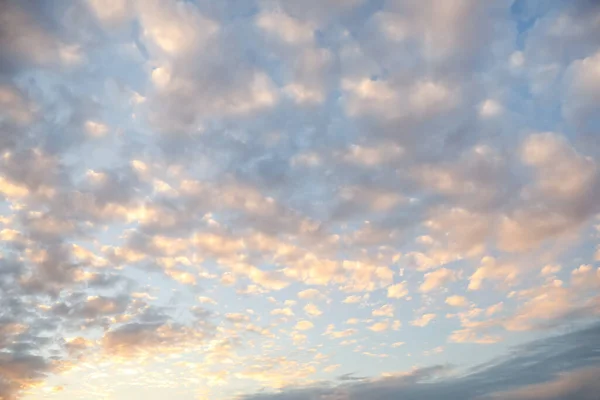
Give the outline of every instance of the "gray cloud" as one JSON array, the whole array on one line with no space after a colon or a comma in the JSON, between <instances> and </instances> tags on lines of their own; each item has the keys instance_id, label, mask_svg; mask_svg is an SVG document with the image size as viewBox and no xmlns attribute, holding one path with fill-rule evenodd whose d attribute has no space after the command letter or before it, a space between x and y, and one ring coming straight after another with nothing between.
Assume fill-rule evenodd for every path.
<instances>
[{"instance_id":1,"label":"gray cloud","mask_svg":"<svg viewBox=\"0 0 600 400\"><path fill-rule=\"evenodd\" d=\"M248 395L239 398L247 400L279 400L344 399L349 400L367 398L375 400L408 399L478 399L507 398L505 399L582 400L594 399L597 395L598 385L596 378L598 370L600 343L597 339L600 332L600 325L596 324L583 329L529 343L516 348L507 356L473 368L465 373L458 372L447 366L435 366L414 370L403 375L374 379L360 383L334 386L330 385L305 389L283 389L281 393Z\"/></svg>"}]
</instances>

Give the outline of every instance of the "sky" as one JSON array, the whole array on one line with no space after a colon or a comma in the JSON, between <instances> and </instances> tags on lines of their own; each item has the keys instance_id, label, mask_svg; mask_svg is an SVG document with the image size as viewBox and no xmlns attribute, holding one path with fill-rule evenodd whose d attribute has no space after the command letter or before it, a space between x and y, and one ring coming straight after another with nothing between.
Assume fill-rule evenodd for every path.
<instances>
[{"instance_id":1,"label":"sky","mask_svg":"<svg viewBox=\"0 0 600 400\"><path fill-rule=\"evenodd\" d=\"M219 400L597 400L600 384L600 2L592 0L0 0L0 400L146 399Z\"/></svg>"}]
</instances>

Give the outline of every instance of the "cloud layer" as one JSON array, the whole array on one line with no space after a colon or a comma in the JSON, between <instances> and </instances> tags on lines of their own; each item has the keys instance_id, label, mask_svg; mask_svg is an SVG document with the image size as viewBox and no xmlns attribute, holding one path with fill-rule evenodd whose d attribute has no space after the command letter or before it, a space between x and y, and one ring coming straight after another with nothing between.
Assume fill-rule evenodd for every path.
<instances>
[{"instance_id":1,"label":"cloud layer","mask_svg":"<svg viewBox=\"0 0 600 400\"><path fill-rule=\"evenodd\" d=\"M78 0L69 1L6 0L0 6L0 399L145 398L351 399L358 398L434 398L442 393L460 398L586 399L598 388L593 378L599 372L593 339L600 310L600 140L600 7L595 1L360 0L248 1ZM536 350L552 343L568 349L551 360ZM581 332L547 338L572 327L593 326ZM503 360L498 358L520 343L520 353ZM465 366L480 365L487 359L498 360L466 373ZM540 373L530 375L528 363L535 363ZM332 383L338 375L347 383Z\"/></svg>"}]
</instances>

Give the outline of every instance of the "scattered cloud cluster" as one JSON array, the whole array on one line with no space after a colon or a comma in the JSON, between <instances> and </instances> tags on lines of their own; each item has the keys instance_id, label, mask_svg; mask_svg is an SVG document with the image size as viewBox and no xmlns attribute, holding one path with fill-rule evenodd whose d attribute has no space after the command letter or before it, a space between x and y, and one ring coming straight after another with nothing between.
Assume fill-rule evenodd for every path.
<instances>
[{"instance_id":1,"label":"scattered cloud cluster","mask_svg":"<svg viewBox=\"0 0 600 400\"><path fill-rule=\"evenodd\" d=\"M596 321L600 315L600 118L600 6L593 1L503 1L363 0L247 1L79 0L59 2L5 0L0 7L0 399L144 398L303 399L413 398L502 399L589 399L597 392ZM496 358L527 338L539 338L507 358ZM481 355L497 357L486 365ZM465 373L464 366L482 365Z\"/></svg>"}]
</instances>

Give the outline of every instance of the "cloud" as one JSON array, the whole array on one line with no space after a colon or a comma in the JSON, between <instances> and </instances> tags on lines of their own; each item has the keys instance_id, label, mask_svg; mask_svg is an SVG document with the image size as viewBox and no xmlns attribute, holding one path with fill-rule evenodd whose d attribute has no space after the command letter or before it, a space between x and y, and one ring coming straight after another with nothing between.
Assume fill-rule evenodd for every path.
<instances>
[{"instance_id":1,"label":"cloud","mask_svg":"<svg viewBox=\"0 0 600 400\"><path fill-rule=\"evenodd\" d=\"M133 11L132 2L127 0L113 0L108 3L104 3L98 0L91 0L86 1L100 22L108 27L113 27L124 22L126 20L132 17Z\"/></svg>"},{"instance_id":2,"label":"cloud","mask_svg":"<svg viewBox=\"0 0 600 400\"><path fill-rule=\"evenodd\" d=\"M593 111L600 99L597 94L597 89L600 88L600 77L598 74L597 69L600 62L600 51L581 60L574 61L569 67L567 72L569 83L568 95L563 106L563 110L567 118L574 120L576 124L588 124L594 121Z\"/></svg>"},{"instance_id":3,"label":"cloud","mask_svg":"<svg viewBox=\"0 0 600 400\"><path fill-rule=\"evenodd\" d=\"M323 313L317 306L311 303L309 304L307 304L304 308L304 310L307 315L316 317L322 315Z\"/></svg>"},{"instance_id":4,"label":"cloud","mask_svg":"<svg viewBox=\"0 0 600 400\"><path fill-rule=\"evenodd\" d=\"M539 384L528 385L522 388L502 392L494 394L489 398L516 399L544 399L544 400L573 398L582 399L591 399L600 388L597 379L596 379L600 370L597 366L561 374L552 381Z\"/></svg>"},{"instance_id":5,"label":"cloud","mask_svg":"<svg viewBox=\"0 0 600 400\"><path fill-rule=\"evenodd\" d=\"M380 316L393 317L394 315L394 306L390 304L386 304L377 309L373 310L372 313L373 316Z\"/></svg>"},{"instance_id":6,"label":"cloud","mask_svg":"<svg viewBox=\"0 0 600 400\"><path fill-rule=\"evenodd\" d=\"M441 288L445 284L456 280L456 273L453 271L446 268L442 268L432 272L426 273L424 282L420 285L420 291L426 293Z\"/></svg>"},{"instance_id":7,"label":"cloud","mask_svg":"<svg viewBox=\"0 0 600 400\"><path fill-rule=\"evenodd\" d=\"M351 304L358 303L362 300L362 296L354 295L349 295L351 296L347 296L343 301L343 303Z\"/></svg>"},{"instance_id":8,"label":"cloud","mask_svg":"<svg viewBox=\"0 0 600 400\"><path fill-rule=\"evenodd\" d=\"M351 336L356 334L359 331L356 329L346 329L341 331L337 331L331 330L328 329L325 333L325 334L334 339L343 338Z\"/></svg>"},{"instance_id":9,"label":"cloud","mask_svg":"<svg viewBox=\"0 0 600 400\"><path fill-rule=\"evenodd\" d=\"M489 306L486 310L486 315L490 316L499 312L502 311L502 310L504 306L503 302L499 302L499 303Z\"/></svg>"},{"instance_id":10,"label":"cloud","mask_svg":"<svg viewBox=\"0 0 600 400\"><path fill-rule=\"evenodd\" d=\"M298 292L298 298L305 300L312 299L317 299L323 297L322 293L316 289L307 289L302 291Z\"/></svg>"},{"instance_id":11,"label":"cloud","mask_svg":"<svg viewBox=\"0 0 600 400\"><path fill-rule=\"evenodd\" d=\"M447 304L454 307L464 307L468 306L469 303L467 299L463 296L453 295L454 296L447 297L446 300L446 304Z\"/></svg>"},{"instance_id":12,"label":"cloud","mask_svg":"<svg viewBox=\"0 0 600 400\"><path fill-rule=\"evenodd\" d=\"M294 312L289 308L278 308L280 309L276 309L272 310L270 314L273 315L292 316L294 316Z\"/></svg>"},{"instance_id":13,"label":"cloud","mask_svg":"<svg viewBox=\"0 0 600 400\"><path fill-rule=\"evenodd\" d=\"M368 327L368 329L374 332L381 332L385 331L389 328L389 324L386 320L385 322L378 322Z\"/></svg>"},{"instance_id":14,"label":"cloud","mask_svg":"<svg viewBox=\"0 0 600 400\"><path fill-rule=\"evenodd\" d=\"M7 56L0 65L0 73L17 71L21 68L35 66L45 66L49 67L63 64L69 64L70 59L68 45L60 40L54 32L46 30L29 11L27 5L19 5L13 2L7 2L2 5L2 30L0 34L0 47Z\"/></svg>"},{"instance_id":15,"label":"cloud","mask_svg":"<svg viewBox=\"0 0 600 400\"><path fill-rule=\"evenodd\" d=\"M468 290L480 290L483 280L490 279L499 280L510 283L515 280L516 277L519 272L519 268L512 264L499 262L492 257L486 256L481 260L481 264L471 276L469 279L469 283Z\"/></svg>"},{"instance_id":16,"label":"cloud","mask_svg":"<svg viewBox=\"0 0 600 400\"><path fill-rule=\"evenodd\" d=\"M472 368L465 373L453 373L452 367L439 365L385 376L364 379L357 383L342 385L327 385L296 389L289 389L276 393L268 393L242 396L242 399L255 400L302 400L316 397L329 398L361 399L367 397L376 400L384 400L400 398L413 399L436 399L442 397L450 399L490 399L494 398L519 399L591 399L596 395L598 386L593 377L597 375L598 361L592 352L599 347L595 337L598 333L598 325L581 330L536 341L521 346L509 355Z\"/></svg>"},{"instance_id":17,"label":"cloud","mask_svg":"<svg viewBox=\"0 0 600 400\"><path fill-rule=\"evenodd\" d=\"M428 325L436 316L436 314L431 313L427 313L411 321L411 325L419 327L423 327Z\"/></svg>"},{"instance_id":18,"label":"cloud","mask_svg":"<svg viewBox=\"0 0 600 400\"><path fill-rule=\"evenodd\" d=\"M541 275L546 276L552 275L557 273L563 268L559 265L547 265L543 267L540 273Z\"/></svg>"},{"instance_id":19,"label":"cloud","mask_svg":"<svg viewBox=\"0 0 600 400\"><path fill-rule=\"evenodd\" d=\"M406 288L406 284L405 282L397 284L393 285L392 285L387 288L387 297L389 298L393 298L397 299L405 297L408 295L408 291Z\"/></svg>"},{"instance_id":20,"label":"cloud","mask_svg":"<svg viewBox=\"0 0 600 400\"><path fill-rule=\"evenodd\" d=\"M315 325L311 322L306 320L301 320L303 321L299 321L295 326L295 329L303 331L312 329L314 326Z\"/></svg>"},{"instance_id":21,"label":"cloud","mask_svg":"<svg viewBox=\"0 0 600 400\"><path fill-rule=\"evenodd\" d=\"M598 5L589 0L537 2L421 1L308 0L297 2L273 0L233 2L133 0L57 2L6 0L0 8L0 399L44 398L56 391L69 398L115 396L134 387L141 393L172 389L176 397L228 397L261 391L257 398L479 398L585 397L595 388L596 349L584 332L546 340L538 353L526 347L465 374L446 365L403 372L389 371L401 339L420 350L405 355L419 366L446 340L448 357L460 346L467 356L484 343L494 355L526 337L549 337L558 330L595 321L600 313L598 254L599 143ZM397 334L423 327L445 314L428 337L396 338ZM323 383L321 373L337 369L345 383ZM376 358L381 378L368 368ZM353 359L358 367L339 361Z\"/></svg>"},{"instance_id":22,"label":"cloud","mask_svg":"<svg viewBox=\"0 0 600 400\"><path fill-rule=\"evenodd\" d=\"M314 28L308 23L304 23L287 15L287 14L279 12L263 12L256 17L256 25L267 33L289 44L301 44L313 41L313 36Z\"/></svg>"}]
</instances>

